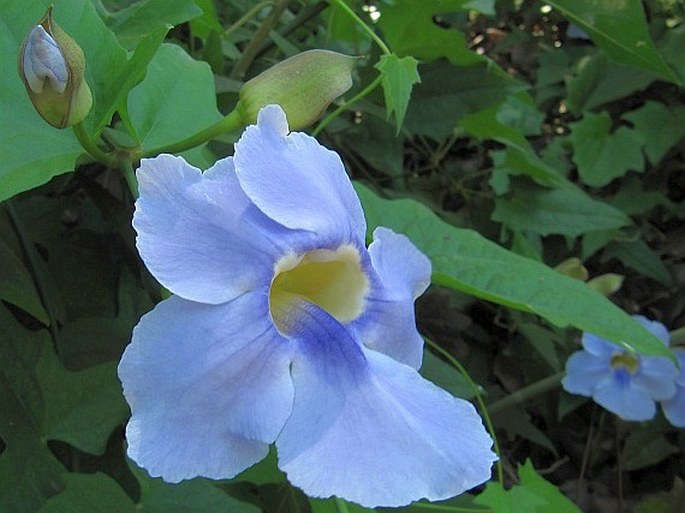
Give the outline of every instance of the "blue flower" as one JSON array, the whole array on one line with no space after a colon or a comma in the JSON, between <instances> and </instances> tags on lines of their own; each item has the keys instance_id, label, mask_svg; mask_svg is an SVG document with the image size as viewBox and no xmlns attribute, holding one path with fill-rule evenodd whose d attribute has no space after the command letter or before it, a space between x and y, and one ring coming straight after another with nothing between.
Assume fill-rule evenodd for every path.
<instances>
[{"instance_id":1,"label":"blue flower","mask_svg":"<svg viewBox=\"0 0 685 513\"><path fill-rule=\"evenodd\" d=\"M590 333L583 333L582 342L584 350L574 353L566 363L566 375L562 381L563 388L568 392L593 398L600 405L625 420L638 421L650 420L656 413L656 402L670 399L675 393L675 380L678 370L672 361L664 357L640 355L626 350L610 342ZM669 336L667 329L663 324L638 315L633 317L668 346Z\"/></svg>"},{"instance_id":2,"label":"blue flower","mask_svg":"<svg viewBox=\"0 0 685 513\"><path fill-rule=\"evenodd\" d=\"M119 364L119 374L132 415L127 427L128 455L141 466L172 483L198 476L228 479L265 457L272 442L277 446L279 465L292 483L314 497L338 496L368 506L399 506L424 497L434 501L456 495L489 479L493 460L492 442L473 406L424 380L417 371L421 364L423 341L415 327L414 301L430 284L431 262L404 236L378 227L367 250L363 210L338 156L304 133L289 133L285 115L278 105L261 110L257 125L248 127L235 147L235 157L221 160L205 173L188 165L183 159L167 155L143 161L138 172L140 191L133 222L140 254L152 274L174 294L141 319Z\"/></svg>"},{"instance_id":3,"label":"blue flower","mask_svg":"<svg viewBox=\"0 0 685 513\"><path fill-rule=\"evenodd\" d=\"M665 415L671 424L677 427L685 427L685 351L681 350L675 350L674 352L679 362L680 371L675 380L675 385L676 391L673 397L662 402L662 408Z\"/></svg>"}]
</instances>

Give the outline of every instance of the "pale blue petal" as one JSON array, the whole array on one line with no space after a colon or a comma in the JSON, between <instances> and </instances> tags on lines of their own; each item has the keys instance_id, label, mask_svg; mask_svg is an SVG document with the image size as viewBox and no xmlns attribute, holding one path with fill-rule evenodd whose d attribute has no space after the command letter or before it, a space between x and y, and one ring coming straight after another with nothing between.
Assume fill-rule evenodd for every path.
<instances>
[{"instance_id":1,"label":"pale blue petal","mask_svg":"<svg viewBox=\"0 0 685 513\"><path fill-rule=\"evenodd\" d=\"M685 388L679 387L674 397L669 400L662 402L662 407L664 414L671 424L677 427L685 428Z\"/></svg>"},{"instance_id":2,"label":"pale blue petal","mask_svg":"<svg viewBox=\"0 0 685 513\"><path fill-rule=\"evenodd\" d=\"M670 336L668 330L665 325L657 321L653 321L641 315L634 315L632 317L645 327L647 330L661 340L665 345L669 346Z\"/></svg>"},{"instance_id":3,"label":"pale blue petal","mask_svg":"<svg viewBox=\"0 0 685 513\"><path fill-rule=\"evenodd\" d=\"M128 455L140 466L170 482L201 476L217 479L231 477L263 458L291 412L293 388L289 373L292 346L272 327L268 312L268 291L264 289L244 295L227 304L216 306L190 302L174 296L157 305L155 309L143 317L133 333L133 339L122 357L118 370L126 398L132 410L132 417L127 427Z\"/></svg>"},{"instance_id":4,"label":"pale blue petal","mask_svg":"<svg viewBox=\"0 0 685 513\"><path fill-rule=\"evenodd\" d=\"M652 419L656 413L656 407L654 401L644 389L634 386L631 380L612 379L606 381L598 387L593 397L596 402L608 410L625 420L636 421L643 421Z\"/></svg>"},{"instance_id":5,"label":"pale blue petal","mask_svg":"<svg viewBox=\"0 0 685 513\"><path fill-rule=\"evenodd\" d=\"M423 379L415 370L380 353L363 348L338 322L314 305L305 309L307 332L299 335L292 367L292 374L296 392L293 411L277 441L280 468L286 472L291 482L312 497L337 496L369 507L404 505L421 498L438 500L453 496L480 484L491 478L491 465L497 459L491 450L492 442L473 406L468 402L457 399Z\"/></svg>"},{"instance_id":6,"label":"pale blue petal","mask_svg":"<svg viewBox=\"0 0 685 513\"><path fill-rule=\"evenodd\" d=\"M288 228L309 230L325 240L335 239L340 243L355 242L359 245L363 243L365 235L365 221L360 203L338 155L322 146L313 138L303 133L292 133L288 135L285 114L279 106L270 105L260 111L257 125L249 126L235 146L235 161L236 172L242 188L253 203L270 218Z\"/></svg>"},{"instance_id":7,"label":"pale blue petal","mask_svg":"<svg viewBox=\"0 0 685 513\"><path fill-rule=\"evenodd\" d=\"M431 265L427 257L416 248L406 236L397 234L387 228L377 228L373 233L374 240L369 247L370 258L379 283L373 285L367 300L364 314L350 326L355 332L358 338L368 347L383 353L418 370L421 365L423 352L423 340L416 328L414 304L415 299L424 292L430 283Z\"/></svg>"},{"instance_id":8,"label":"pale blue petal","mask_svg":"<svg viewBox=\"0 0 685 513\"><path fill-rule=\"evenodd\" d=\"M662 407L666 418L675 426L685 428L685 351L679 350L673 351L679 362L680 368L679 373L675 381L676 385L676 391L673 397L663 402Z\"/></svg>"},{"instance_id":9,"label":"pale blue petal","mask_svg":"<svg viewBox=\"0 0 685 513\"><path fill-rule=\"evenodd\" d=\"M678 374L678 370L673 362L665 357L645 356L640 356L640 366L637 373L632 378L635 386L643 389L649 394L651 398L658 401L671 398L675 393L676 386L675 379Z\"/></svg>"},{"instance_id":10,"label":"pale blue petal","mask_svg":"<svg viewBox=\"0 0 685 513\"><path fill-rule=\"evenodd\" d=\"M587 352L596 356L602 356L610 358L613 353L623 353L626 351L619 346L599 337L599 336L590 333L584 332L581 339L583 347Z\"/></svg>"},{"instance_id":11,"label":"pale blue petal","mask_svg":"<svg viewBox=\"0 0 685 513\"><path fill-rule=\"evenodd\" d=\"M158 281L171 291L187 299L208 303L219 303L227 301L247 291L270 283L275 258L284 251L281 246L287 231L267 218L252 205L239 187L230 158L222 160L204 174L179 157L161 155L154 159L143 159L137 174L140 190L133 221L137 234L137 246L145 264Z\"/></svg>"},{"instance_id":12,"label":"pale blue petal","mask_svg":"<svg viewBox=\"0 0 685 513\"><path fill-rule=\"evenodd\" d=\"M566 375L562 381L562 385L565 390L570 393L591 397L598 385L607 379L611 379L613 374L609 360L605 357L601 357L595 356L585 351L578 351L569 357L566 364Z\"/></svg>"}]
</instances>

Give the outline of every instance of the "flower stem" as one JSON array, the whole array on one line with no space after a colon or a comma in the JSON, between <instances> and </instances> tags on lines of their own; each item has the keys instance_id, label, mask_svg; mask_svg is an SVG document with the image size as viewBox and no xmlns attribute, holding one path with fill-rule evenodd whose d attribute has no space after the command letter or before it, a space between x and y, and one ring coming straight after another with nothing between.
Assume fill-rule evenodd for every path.
<instances>
[{"instance_id":1,"label":"flower stem","mask_svg":"<svg viewBox=\"0 0 685 513\"><path fill-rule=\"evenodd\" d=\"M321 121L312 132L312 136L316 137L331 121L352 105L372 92L382 82L382 75L378 75L374 80L361 91L338 107Z\"/></svg>"},{"instance_id":2,"label":"flower stem","mask_svg":"<svg viewBox=\"0 0 685 513\"><path fill-rule=\"evenodd\" d=\"M533 398L548 392L558 387L565 373L562 371L533 383L514 392L505 397L494 402L488 406L489 412L493 414L514 406L519 405Z\"/></svg>"},{"instance_id":3,"label":"flower stem","mask_svg":"<svg viewBox=\"0 0 685 513\"><path fill-rule=\"evenodd\" d=\"M424 337L427 345L432 349L437 352L461 373L473 390L482 416L488 431L493 440L494 450L498 457L496 464L498 480L498 482L502 487L504 483L504 475L500 449L497 437L487 409L484 403L482 396L480 392L480 388L471 378L464 367L450 353L433 341Z\"/></svg>"},{"instance_id":4,"label":"flower stem","mask_svg":"<svg viewBox=\"0 0 685 513\"><path fill-rule=\"evenodd\" d=\"M127 159L120 161L120 166L125 180L127 184L132 196L134 200L138 198L139 195L137 178L136 178L131 161Z\"/></svg>"},{"instance_id":5,"label":"flower stem","mask_svg":"<svg viewBox=\"0 0 685 513\"><path fill-rule=\"evenodd\" d=\"M176 154L193 148L199 146L223 133L242 127L245 123L237 110L234 110L218 122L183 140L164 146L150 150L142 151L141 158L157 156L162 153Z\"/></svg>"},{"instance_id":6,"label":"flower stem","mask_svg":"<svg viewBox=\"0 0 685 513\"><path fill-rule=\"evenodd\" d=\"M243 25L258 13L262 9L268 6L271 6L275 3L274 0L267 0L259 3L254 6L244 15L238 20L225 30L223 34L226 37L239 28Z\"/></svg>"},{"instance_id":7,"label":"flower stem","mask_svg":"<svg viewBox=\"0 0 685 513\"><path fill-rule=\"evenodd\" d=\"M371 38L379 47L385 55L389 55L392 53L389 48L367 24L344 2L341 0L330 0L334 3L354 20L364 31L368 33Z\"/></svg>"},{"instance_id":8,"label":"flower stem","mask_svg":"<svg viewBox=\"0 0 685 513\"><path fill-rule=\"evenodd\" d=\"M85 129L82 122L79 122L72 127L77 139L81 145L92 158L109 167L110 167L114 164L112 157L101 150L95 143Z\"/></svg>"}]
</instances>

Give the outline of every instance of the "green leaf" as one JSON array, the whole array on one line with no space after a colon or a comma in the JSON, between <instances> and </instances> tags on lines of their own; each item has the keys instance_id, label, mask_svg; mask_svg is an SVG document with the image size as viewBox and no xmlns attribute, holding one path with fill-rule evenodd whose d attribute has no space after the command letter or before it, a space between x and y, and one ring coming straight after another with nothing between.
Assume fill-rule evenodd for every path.
<instances>
[{"instance_id":1,"label":"green leaf","mask_svg":"<svg viewBox=\"0 0 685 513\"><path fill-rule=\"evenodd\" d=\"M405 127L416 134L427 135L437 140L441 140L452 134L459 118L477 112L499 103L508 96L524 90L527 86L515 80L496 66L479 65L461 68L457 68L444 61L420 66L421 83L416 86L412 94L412 100L407 111Z\"/></svg>"},{"instance_id":2,"label":"green leaf","mask_svg":"<svg viewBox=\"0 0 685 513\"><path fill-rule=\"evenodd\" d=\"M21 260L4 240L0 238L0 268L2 271L0 274L0 299L1 299L22 309L47 326L49 323L49 317L43 306L39 295L36 289L32 278Z\"/></svg>"},{"instance_id":3,"label":"green leaf","mask_svg":"<svg viewBox=\"0 0 685 513\"><path fill-rule=\"evenodd\" d=\"M460 66L469 66L483 62L485 58L469 49L465 36L460 30L440 28L434 21L435 16L470 9L466 5L470 0L422 0L418 9L415 0L395 0L392 4L383 6L382 14L377 23L383 31L387 44L399 55L409 55L425 61L433 61L442 57L446 58L453 64Z\"/></svg>"},{"instance_id":4,"label":"green leaf","mask_svg":"<svg viewBox=\"0 0 685 513\"><path fill-rule=\"evenodd\" d=\"M685 137L685 107L681 105L667 106L659 102L648 101L640 108L629 112L623 115L623 119L630 121L634 126L635 130L644 143L644 150L652 165L657 165L671 148Z\"/></svg>"},{"instance_id":5,"label":"green leaf","mask_svg":"<svg viewBox=\"0 0 685 513\"><path fill-rule=\"evenodd\" d=\"M641 0L550 0L548 3L560 11L568 18L588 32L595 43L611 58L619 63L629 65L653 72L666 80L679 84L680 80L657 50L650 36Z\"/></svg>"},{"instance_id":6,"label":"green leaf","mask_svg":"<svg viewBox=\"0 0 685 513\"><path fill-rule=\"evenodd\" d=\"M499 198L495 200L496 206L491 219L502 223L516 231L532 231L541 235L558 234L574 237L593 231L615 229L632 224L630 219L621 211L605 203L591 198L581 191L558 189L552 190L521 186L516 187L510 198Z\"/></svg>"},{"instance_id":7,"label":"green leaf","mask_svg":"<svg viewBox=\"0 0 685 513\"><path fill-rule=\"evenodd\" d=\"M45 406L39 385L34 376L34 368L42 347L50 343L47 331L29 332L19 325L4 306L0 303L0 324L3 328L3 337L0 346L0 416L0 437L6 446L0 457L0 511L8 513L35 513L48 498L58 493L64 486L63 475L67 472L48 449L44 435Z\"/></svg>"},{"instance_id":8,"label":"green leaf","mask_svg":"<svg viewBox=\"0 0 685 513\"><path fill-rule=\"evenodd\" d=\"M383 200L363 185L355 184L367 216L370 233L377 225L386 226L409 237L432 261L434 283L465 292L481 298L524 311L536 313L559 326L571 325L646 354L673 356L663 344L628 315L585 284L562 275L546 266L508 251L471 230L459 229L442 221L426 207L413 200Z\"/></svg>"},{"instance_id":9,"label":"green leaf","mask_svg":"<svg viewBox=\"0 0 685 513\"><path fill-rule=\"evenodd\" d=\"M581 121L571 124L571 133L570 138L574 147L573 161L578 165L578 172L582 180L590 186L599 187L606 185L614 179L623 176L630 170L642 172L644 168L644 159L641 149L643 141L634 130L623 126L611 133L611 119L607 111L596 114L586 112Z\"/></svg>"},{"instance_id":10,"label":"green leaf","mask_svg":"<svg viewBox=\"0 0 685 513\"><path fill-rule=\"evenodd\" d=\"M524 511L528 513L582 513L580 509L561 493L559 489L540 476L535 470L531 463L528 459L525 464L519 467L520 483L505 491L499 483L493 482L488 483L484 492L477 496L474 500L475 504L490 507L494 513L516 513Z\"/></svg>"},{"instance_id":11,"label":"green leaf","mask_svg":"<svg viewBox=\"0 0 685 513\"><path fill-rule=\"evenodd\" d=\"M128 407L124 401L119 382L116 375L116 363L108 363L95 366L79 372L69 372L61 364L52 350L45 349L36 369L36 376L45 400L45 417L44 426L45 438L66 442L85 452L98 455L103 454L112 431L128 417Z\"/></svg>"},{"instance_id":12,"label":"green leaf","mask_svg":"<svg viewBox=\"0 0 685 513\"><path fill-rule=\"evenodd\" d=\"M660 258L642 239L634 241L626 242L611 242L605 249L602 256L603 262L612 258L616 258L626 266L667 286L672 285L673 279L669 271L662 262Z\"/></svg>"},{"instance_id":13,"label":"green leaf","mask_svg":"<svg viewBox=\"0 0 685 513\"><path fill-rule=\"evenodd\" d=\"M398 134L402 126L411 95L411 91L414 85L421 82L417 69L418 61L410 56L400 58L394 55L383 55L375 66L382 74L382 85L384 93L387 115L388 120L394 111L396 122Z\"/></svg>"},{"instance_id":14,"label":"green leaf","mask_svg":"<svg viewBox=\"0 0 685 513\"><path fill-rule=\"evenodd\" d=\"M141 495L135 511L143 513L174 513L178 512L191 513L259 513L260 509L253 505L239 501L216 487L211 480L197 478L176 484L167 483L159 478L153 479L143 470L130 463L131 470L140 483Z\"/></svg>"},{"instance_id":15,"label":"green leaf","mask_svg":"<svg viewBox=\"0 0 685 513\"><path fill-rule=\"evenodd\" d=\"M578 65L577 74L567 80L567 96L566 103L569 111L577 115L585 111L594 109L606 103L620 99L647 88L657 77L653 72L617 64L609 60L603 53L599 52L593 56L581 59Z\"/></svg>"},{"instance_id":16,"label":"green leaf","mask_svg":"<svg viewBox=\"0 0 685 513\"><path fill-rule=\"evenodd\" d=\"M654 465L668 457L679 452L678 447L668 442L663 434L655 433L654 428L641 428L631 432L625 442L622 452L623 467L628 471L635 470Z\"/></svg>"},{"instance_id":17,"label":"green leaf","mask_svg":"<svg viewBox=\"0 0 685 513\"><path fill-rule=\"evenodd\" d=\"M203 11L194 0L142 0L134 3L110 16L106 23L116 34L120 42L127 48L134 48L142 38L161 29L167 30L171 27L193 19L202 15Z\"/></svg>"},{"instance_id":18,"label":"green leaf","mask_svg":"<svg viewBox=\"0 0 685 513\"><path fill-rule=\"evenodd\" d=\"M202 15L191 20L190 25L191 31L194 37L197 37L206 42L207 39L212 33L217 34L222 33L224 29L218 18L215 6L213 0L195 0L195 2L202 11Z\"/></svg>"},{"instance_id":19,"label":"green leaf","mask_svg":"<svg viewBox=\"0 0 685 513\"><path fill-rule=\"evenodd\" d=\"M145 80L130 92L128 100L128 115L143 148L149 150L181 140L218 121L223 117L216 108L213 75L210 68L206 63L193 60L181 47L171 44L163 44L150 63Z\"/></svg>"},{"instance_id":20,"label":"green leaf","mask_svg":"<svg viewBox=\"0 0 685 513\"><path fill-rule=\"evenodd\" d=\"M105 474L99 472L94 474L86 474L70 473L65 475L66 488L63 492L47 501L39 513L135 513L139 511L136 506L115 480Z\"/></svg>"}]
</instances>

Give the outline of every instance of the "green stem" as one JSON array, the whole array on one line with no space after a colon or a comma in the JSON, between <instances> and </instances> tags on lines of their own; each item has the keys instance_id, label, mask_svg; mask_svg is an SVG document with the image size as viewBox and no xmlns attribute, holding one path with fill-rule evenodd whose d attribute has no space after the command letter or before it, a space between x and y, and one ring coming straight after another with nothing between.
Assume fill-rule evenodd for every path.
<instances>
[{"instance_id":1,"label":"green stem","mask_svg":"<svg viewBox=\"0 0 685 513\"><path fill-rule=\"evenodd\" d=\"M277 23L290 1L291 0L278 0L267 17L262 23L254 34L249 43L245 48L240 58L231 71L230 76L233 79L242 80L249 67L256 57L263 42Z\"/></svg>"},{"instance_id":2,"label":"green stem","mask_svg":"<svg viewBox=\"0 0 685 513\"><path fill-rule=\"evenodd\" d=\"M137 199L139 195L137 178L136 178L131 161L127 159L121 161L120 166L125 180L127 184L133 198Z\"/></svg>"},{"instance_id":3,"label":"green stem","mask_svg":"<svg viewBox=\"0 0 685 513\"><path fill-rule=\"evenodd\" d=\"M335 4L353 19L354 19L356 23L360 25L365 32L367 32L374 42L378 45L381 50L385 55L389 55L392 53L386 44L377 35L346 3L341 0L330 0Z\"/></svg>"},{"instance_id":4,"label":"green stem","mask_svg":"<svg viewBox=\"0 0 685 513\"><path fill-rule=\"evenodd\" d=\"M94 142L86 131L82 122L76 124L72 127L77 139L81 145L91 157L100 162L106 166L110 167L115 163L112 157L101 150Z\"/></svg>"},{"instance_id":5,"label":"green stem","mask_svg":"<svg viewBox=\"0 0 685 513\"><path fill-rule=\"evenodd\" d=\"M49 296L49 291L41 279L41 265L39 262L40 257L31 241L15 208L12 199L7 199L5 203L10 221L18 238L23 253L28 262L29 271L31 275L42 304L48 316L49 326L48 326L56 355L63 361L63 355L56 314Z\"/></svg>"},{"instance_id":6,"label":"green stem","mask_svg":"<svg viewBox=\"0 0 685 513\"><path fill-rule=\"evenodd\" d=\"M236 129L241 127L245 124L239 112L234 110L221 120L212 126L208 127L185 139L168 145L149 150L143 151L140 156L141 158L157 156L162 153L176 154L193 148L199 146L212 139L222 134Z\"/></svg>"},{"instance_id":7,"label":"green stem","mask_svg":"<svg viewBox=\"0 0 685 513\"><path fill-rule=\"evenodd\" d=\"M274 5L275 1L273 0L269 0L258 3L254 6L243 16L224 31L224 36L229 36L233 32L239 28L252 18L262 9L268 6Z\"/></svg>"},{"instance_id":8,"label":"green stem","mask_svg":"<svg viewBox=\"0 0 685 513\"><path fill-rule=\"evenodd\" d=\"M372 92L375 88L379 86L382 80L382 74L377 76L374 80L361 91L338 107L331 113L321 120L314 130L312 132L312 136L316 137L327 125L341 113L346 110L352 105Z\"/></svg>"},{"instance_id":9,"label":"green stem","mask_svg":"<svg viewBox=\"0 0 685 513\"><path fill-rule=\"evenodd\" d=\"M531 384L516 391L503 398L496 401L489 405L488 408L491 414L494 414L511 407L519 405L533 398L548 392L557 388L566 373L562 371Z\"/></svg>"},{"instance_id":10,"label":"green stem","mask_svg":"<svg viewBox=\"0 0 685 513\"><path fill-rule=\"evenodd\" d=\"M492 422L480 392L480 388L471 378L464 367L446 350L428 338L424 337L426 344L432 349L437 352L459 371L467 381L469 385L473 390L482 416L488 431L493 441L495 452L499 456L496 464L498 481L501 487L504 485L504 475L500 448Z\"/></svg>"}]
</instances>

